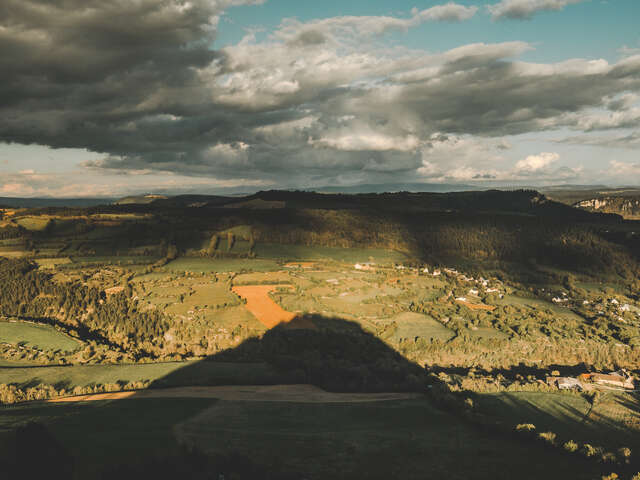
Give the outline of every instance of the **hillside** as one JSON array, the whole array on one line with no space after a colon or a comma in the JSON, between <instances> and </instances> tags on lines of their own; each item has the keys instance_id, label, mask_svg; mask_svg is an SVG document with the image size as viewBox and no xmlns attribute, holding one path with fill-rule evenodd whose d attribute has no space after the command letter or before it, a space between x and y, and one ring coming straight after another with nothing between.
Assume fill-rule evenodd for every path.
<instances>
[{"instance_id":1,"label":"hillside","mask_svg":"<svg viewBox=\"0 0 640 480\"><path fill-rule=\"evenodd\" d=\"M181 472L181 462L191 463L178 446L196 446L216 455L207 473L229 473L228 447L233 449L232 465L250 470L232 478L263 478L261 467L273 472L271 458L287 451L278 464L291 479L308 478L421 478L437 464L443 477L456 466L462 478L498 478L493 469L510 471L534 453L541 466L521 478L537 478L552 465L552 478L598 478L615 470L628 479L640 466L627 452L638 449L640 407L632 392L609 392L590 381L583 393L560 391L546 378L623 370L640 375L640 237L640 222L559 203L534 190L480 192L433 193L335 194L299 191L266 191L243 197L187 195L89 207L50 207L4 210L0 230L0 403L5 403L0 431L1 458L10 469L23 467L11 459L33 454L32 435L55 447L57 439L76 464L77 478L104 478L103 471L122 462L131 473L132 451L148 475L158 454ZM87 425L106 424L105 440L87 433ZM135 430L135 448L114 439ZM23 429L24 420L33 418L43 425ZM424 452L439 451L435 464ZM237 458L238 453L252 457L255 464ZM129 478L117 469L108 477ZM50 457L66 459L58 449ZM61 400L57 403L38 403L33 400Z\"/></svg>"},{"instance_id":2,"label":"hillside","mask_svg":"<svg viewBox=\"0 0 640 480\"><path fill-rule=\"evenodd\" d=\"M116 205L142 204L148 204L153 202L157 200L165 199L169 198L167 196L154 194L144 194L146 195L132 196L124 197L113 202Z\"/></svg>"},{"instance_id":3,"label":"hillside","mask_svg":"<svg viewBox=\"0 0 640 480\"><path fill-rule=\"evenodd\" d=\"M620 196L601 196L577 202L575 206L589 211L618 214L627 219L640 219L640 195L622 195Z\"/></svg>"},{"instance_id":4,"label":"hillside","mask_svg":"<svg viewBox=\"0 0 640 480\"><path fill-rule=\"evenodd\" d=\"M113 202L114 200L110 198L26 198L0 197L0 205L4 207L19 208L64 207L77 207L81 208L109 204Z\"/></svg>"}]
</instances>

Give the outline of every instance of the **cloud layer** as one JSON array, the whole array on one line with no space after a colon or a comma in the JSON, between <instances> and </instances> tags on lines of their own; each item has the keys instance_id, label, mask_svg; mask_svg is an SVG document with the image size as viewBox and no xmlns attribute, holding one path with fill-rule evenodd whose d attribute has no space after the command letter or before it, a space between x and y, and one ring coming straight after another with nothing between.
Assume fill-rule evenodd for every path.
<instances>
[{"instance_id":1,"label":"cloud layer","mask_svg":"<svg viewBox=\"0 0 640 480\"><path fill-rule=\"evenodd\" d=\"M536 14L542 11L557 11L561 10L568 5L580 3L586 0L501 0L500 2L492 5L488 5L487 7L494 20L514 19L519 20L526 20L530 19Z\"/></svg>"},{"instance_id":2,"label":"cloud layer","mask_svg":"<svg viewBox=\"0 0 640 480\"><path fill-rule=\"evenodd\" d=\"M130 173L167 173L229 181L261 182L286 186L406 179L478 181L538 178L561 173L556 166L557 154L535 152L509 165L504 153L511 147L502 137L564 128L582 133L640 126L637 95L640 91L640 55L630 55L615 63L579 59L547 64L524 63L519 57L534 47L524 42L475 43L438 53L388 46L380 39L387 33L415 28L426 22L460 22L474 17L478 8L449 3L399 17L381 16L339 17L303 22L287 18L262 42L249 33L241 42L221 49L213 49L220 14L235 4L260 2L233 0L5 0L0 6L0 141L87 149L105 156L84 164L92 172ZM505 0L489 7L494 18L526 18L541 10L559 9L578 0Z\"/></svg>"}]
</instances>

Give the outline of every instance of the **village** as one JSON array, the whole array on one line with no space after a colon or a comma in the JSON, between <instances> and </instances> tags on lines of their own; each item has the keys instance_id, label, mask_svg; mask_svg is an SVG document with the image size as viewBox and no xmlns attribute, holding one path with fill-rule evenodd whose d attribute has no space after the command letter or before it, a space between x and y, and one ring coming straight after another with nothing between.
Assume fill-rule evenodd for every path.
<instances>
[{"instance_id":1,"label":"village","mask_svg":"<svg viewBox=\"0 0 640 480\"><path fill-rule=\"evenodd\" d=\"M557 387L560 390L568 390L585 391L602 390L635 391L637 382L633 375L621 368L620 370L604 374L598 373L585 373L581 374L576 377L562 377L558 375L553 375L558 372L552 372L552 375L547 377L546 381L549 386Z\"/></svg>"}]
</instances>

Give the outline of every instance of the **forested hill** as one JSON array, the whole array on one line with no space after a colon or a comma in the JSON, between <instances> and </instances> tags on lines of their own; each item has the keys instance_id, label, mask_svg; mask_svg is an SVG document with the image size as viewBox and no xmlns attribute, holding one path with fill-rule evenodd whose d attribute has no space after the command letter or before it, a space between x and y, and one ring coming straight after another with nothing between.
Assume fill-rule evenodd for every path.
<instances>
[{"instance_id":1,"label":"forested hill","mask_svg":"<svg viewBox=\"0 0 640 480\"><path fill-rule=\"evenodd\" d=\"M606 196L584 200L577 203L575 206L592 212L600 212L617 214L630 219L640 219L640 195L634 195L632 196Z\"/></svg>"},{"instance_id":2,"label":"forested hill","mask_svg":"<svg viewBox=\"0 0 640 480\"><path fill-rule=\"evenodd\" d=\"M562 203L550 200L544 195L534 190L507 190L469 191L442 193L422 192L369 193L353 194L279 190L257 192L252 195L241 197L230 197L199 195L184 195L157 200L147 203L152 208L231 208L261 210L277 208L298 209L363 210L415 212L490 212L498 214L521 214L562 217L566 220L573 219L619 222L618 218L590 215L581 210Z\"/></svg>"},{"instance_id":3,"label":"forested hill","mask_svg":"<svg viewBox=\"0 0 640 480\"><path fill-rule=\"evenodd\" d=\"M113 202L113 199L105 198L24 198L0 197L0 208L29 208L52 207L87 207L99 205L105 205Z\"/></svg>"},{"instance_id":4,"label":"forested hill","mask_svg":"<svg viewBox=\"0 0 640 480\"><path fill-rule=\"evenodd\" d=\"M272 190L260 192L248 197L234 200L226 205L249 200L260 200L270 202L281 201L289 208L365 209L370 208L386 211L403 210L401 211L482 212L524 214L546 216L559 216L566 219L575 218L587 220L594 219L602 220L606 217L589 215L580 210L564 204L550 200L544 195L534 190L519 190L509 191L499 190L454 192L446 193L415 193L407 192L351 195L345 194L328 194L312 192ZM617 221L616 217L608 217L608 221Z\"/></svg>"},{"instance_id":5,"label":"forested hill","mask_svg":"<svg viewBox=\"0 0 640 480\"><path fill-rule=\"evenodd\" d=\"M555 268L596 277L610 276L632 283L638 279L640 251L640 224L617 215L588 211L550 200L535 190L504 191L492 190L486 192L361 194L357 195L330 194L296 191L265 191L246 197L185 196L156 200L148 204L108 205L85 208L48 208L19 210L1 220L0 237L8 242L6 249L16 250L18 243L38 256L57 248L61 255L114 255L146 255L164 257L171 245L172 256L206 256L212 240L234 235L236 247L215 254L230 257L260 255L260 245L300 245L324 247L389 249L403 252L409 261L461 267L469 271L484 269L497 270L520 276L536 277Z\"/></svg>"}]
</instances>

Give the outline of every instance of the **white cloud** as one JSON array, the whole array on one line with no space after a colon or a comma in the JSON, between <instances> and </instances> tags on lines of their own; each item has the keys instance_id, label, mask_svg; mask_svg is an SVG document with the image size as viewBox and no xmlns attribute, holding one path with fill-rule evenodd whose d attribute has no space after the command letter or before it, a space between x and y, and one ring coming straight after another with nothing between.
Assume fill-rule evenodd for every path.
<instances>
[{"instance_id":1,"label":"white cloud","mask_svg":"<svg viewBox=\"0 0 640 480\"><path fill-rule=\"evenodd\" d=\"M474 16L478 9L474 6L467 7L451 2L444 5L438 5L422 11L413 10L414 17L414 21L435 21L458 22L468 20Z\"/></svg>"},{"instance_id":2,"label":"white cloud","mask_svg":"<svg viewBox=\"0 0 640 480\"><path fill-rule=\"evenodd\" d=\"M123 175L101 171L95 172L90 168L63 173L31 173L27 171L0 175L0 196L17 197L92 198L98 198L123 196L143 191L163 193L183 193L189 191L203 192L209 189L214 189L254 186L258 188L268 188L272 186L269 182L249 179L225 180L218 180L209 178L185 177L171 172L167 174L160 174L156 171L140 173L134 170L129 170Z\"/></svg>"},{"instance_id":3,"label":"white cloud","mask_svg":"<svg viewBox=\"0 0 640 480\"><path fill-rule=\"evenodd\" d=\"M603 135L596 135L592 134L576 135L556 140L556 143L562 143L578 145L585 145L602 147L607 148L618 148L634 150L638 149L640 146L640 131L633 131L625 134Z\"/></svg>"},{"instance_id":4,"label":"white cloud","mask_svg":"<svg viewBox=\"0 0 640 480\"><path fill-rule=\"evenodd\" d=\"M424 10L413 9L409 18L405 18L386 16L343 16L311 21L304 23L292 18L285 19L273 36L290 44L305 45L317 45L335 41L337 37L347 37L362 40L362 37L367 37L384 34L393 31L404 31L418 26L426 22L460 22L468 20L476 14L478 8L474 6L467 7L452 2L442 5L437 5Z\"/></svg>"},{"instance_id":5,"label":"white cloud","mask_svg":"<svg viewBox=\"0 0 640 480\"><path fill-rule=\"evenodd\" d=\"M263 40L251 33L238 43L216 51L210 49L222 6L229 1L197 0L190 6L179 0L129 2L122 12L113 7L118 0L102 0L102 17L70 13L57 49L17 45L0 58L4 102L0 102L0 137L6 140L85 149L105 156L101 161L93 157L86 163L93 173L120 179L114 190L127 188L127 174L150 186L156 175L190 176L194 182L262 182L288 186L330 183L333 179L358 178L369 183L400 178L488 180L564 178L580 173L563 167L556 154L544 153L521 159L502 138L523 134L572 129L578 133L636 127L639 119L640 56L627 56L618 61L575 59L553 63L527 63L517 58L534 47L527 42L473 43L439 53L382 44L380 36L390 31L403 31L429 21L462 21L476 14L476 8L451 3L413 12L407 17L380 16L340 17L309 21L286 20ZM561 8L569 3L494 1L494 12L500 4L526 16L539 9ZM37 0L8 0L15 8L6 10L17 17L12 25L31 25L32 17L20 15L20 3L36 4ZM83 5L81 0L52 0L58 7L43 10L61 19L70 5ZM29 28L39 35L49 33L48 13ZM98 20L119 28L116 36L108 29L92 28ZM90 35L90 41L75 43L65 40ZM28 164L44 172L43 161ZM5 184L28 184L23 177ZM131 21L135 27L121 25L117 19ZM113 48L130 41L132 48ZM637 145L637 137L630 137L628 145ZM539 146L535 152L554 147Z\"/></svg>"},{"instance_id":6,"label":"white cloud","mask_svg":"<svg viewBox=\"0 0 640 480\"><path fill-rule=\"evenodd\" d=\"M561 156L557 153L551 152L544 152L536 155L531 155L522 160L521 160L516 163L516 171L521 172L536 172L545 169L558 160Z\"/></svg>"},{"instance_id":7,"label":"white cloud","mask_svg":"<svg viewBox=\"0 0 640 480\"><path fill-rule=\"evenodd\" d=\"M613 160L609 161L610 166L610 170L608 173L625 179L630 183L636 183L638 178L640 178L640 163L630 163Z\"/></svg>"},{"instance_id":8,"label":"white cloud","mask_svg":"<svg viewBox=\"0 0 640 480\"><path fill-rule=\"evenodd\" d=\"M486 6L495 20L510 19L517 19L522 20L531 18L537 13L543 11L557 11L561 10L568 5L582 2L586 0L502 0L498 3Z\"/></svg>"},{"instance_id":9,"label":"white cloud","mask_svg":"<svg viewBox=\"0 0 640 480\"><path fill-rule=\"evenodd\" d=\"M417 173L425 179L431 181L479 181L494 180L500 176L500 167L506 160L503 153L509 144L503 139L482 139L469 136L460 136L437 133L431 136L421 152L422 164Z\"/></svg>"}]
</instances>

